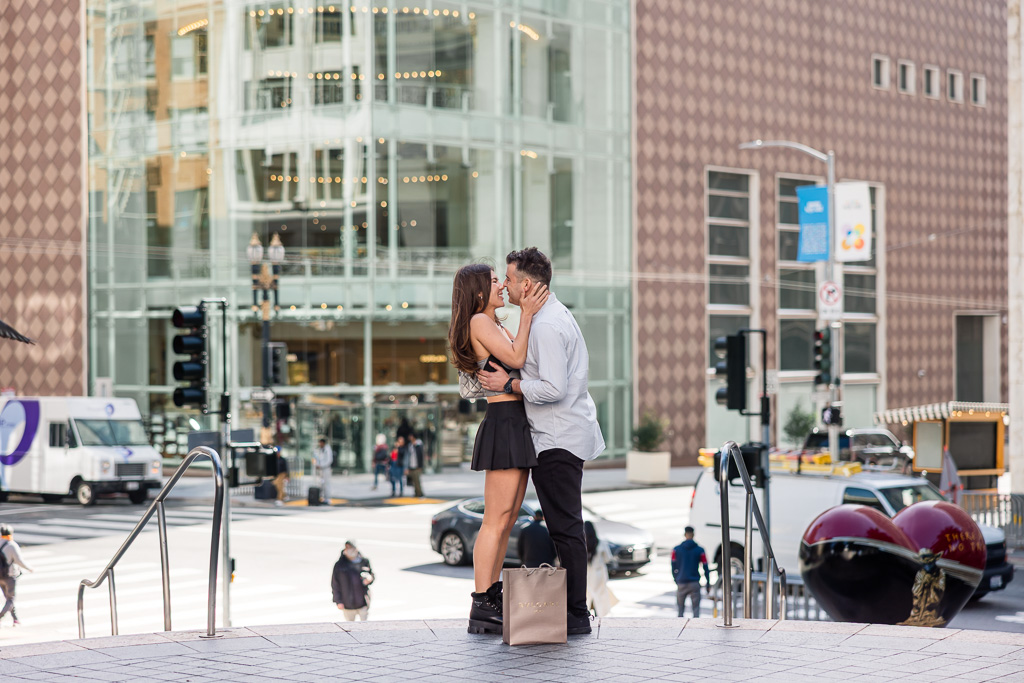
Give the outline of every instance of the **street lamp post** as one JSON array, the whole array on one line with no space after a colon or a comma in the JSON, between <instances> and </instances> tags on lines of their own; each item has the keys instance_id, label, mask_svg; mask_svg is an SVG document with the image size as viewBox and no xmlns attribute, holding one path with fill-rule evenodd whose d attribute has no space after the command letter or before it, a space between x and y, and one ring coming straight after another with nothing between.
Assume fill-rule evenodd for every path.
<instances>
[{"instance_id":1,"label":"street lamp post","mask_svg":"<svg viewBox=\"0 0 1024 683\"><path fill-rule=\"evenodd\" d=\"M826 164L827 170L828 224L829 233L828 238L829 247L825 273L826 280L834 282L835 264L834 248L835 210L834 190L835 184L835 153L831 150L825 153L800 143L783 140L766 141L758 139L740 144L739 149L760 149L772 147L788 148L802 152ZM828 387L829 391L829 406L836 407L839 396L839 338L832 339L830 351L830 365L832 370ZM835 460L839 460L839 425L833 421L828 425L828 440L830 456ZM836 330L842 323L829 323Z\"/></svg>"},{"instance_id":2,"label":"street lamp post","mask_svg":"<svg viewBox=\"0 0 1024 683\"><path fill-rule=\"evenodd\" d=\"M269 292L273 291L273 306L275 312L280 310L278 295L278 283L281 263L284 259L285 249L278 234L274 234L266 251L270 262L263 261L264 249L258 235L254 233L247 248L246 253L251 265L253 301L252 306L253 311L261 310L262 324L261 346L262 386L266 393L270 388L271 381L270 336L271 305ZM273 440L271 425L271 401L263 401L263 413L262 426L259 441L269 446ZM262 301L259 300L258 292L262 292Z\"/></svg>"}]
</instances>

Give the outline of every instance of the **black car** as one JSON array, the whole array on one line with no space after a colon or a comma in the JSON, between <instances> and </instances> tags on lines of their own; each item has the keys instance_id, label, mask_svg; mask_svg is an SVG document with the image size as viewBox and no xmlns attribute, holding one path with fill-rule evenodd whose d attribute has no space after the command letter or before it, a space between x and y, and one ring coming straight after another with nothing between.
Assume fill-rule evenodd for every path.
<instances>
[{"instance_id":1,"label":"black car","mask_svg":"<svg viewBox=\"0 0 1024 683\"><path fill-rule=\"evenodd\" d=\"M461 501L436 514L431 521L431 546L434 551L440 553L445 563L454 566L471 564L474 545L483 519L484 499L480 497ZM598 538L608 543L614 559L608 566L610 572L624 572L636 570L650 562L655 553L653 536L649 532L630 525L608 520L583 507L583 519L593 522ZM520 530L530 522L535 510L540 509L537 499L526 499L519 511L518 518L512 530L505 560L505 564L518 564L518 539Z\"/></svg>"}]
</instances>

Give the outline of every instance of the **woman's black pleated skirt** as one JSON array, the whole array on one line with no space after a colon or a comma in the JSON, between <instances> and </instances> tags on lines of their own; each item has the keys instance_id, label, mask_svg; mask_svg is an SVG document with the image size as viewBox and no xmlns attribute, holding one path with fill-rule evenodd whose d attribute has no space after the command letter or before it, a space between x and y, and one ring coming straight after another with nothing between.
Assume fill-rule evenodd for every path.
<instances>
[{"instance_id":1,"label":"woman's black pleated skirt","mask_svg":"<svg viewBox=\"0 0 1024 683\"><path fill-rule=\"evenodd\" d=\"M489 403L483 420L477 432L473 452L471 468L475 471L528 468L536 467L538 462L523 401L504 401Z\"/></svg>"}]
</instances>

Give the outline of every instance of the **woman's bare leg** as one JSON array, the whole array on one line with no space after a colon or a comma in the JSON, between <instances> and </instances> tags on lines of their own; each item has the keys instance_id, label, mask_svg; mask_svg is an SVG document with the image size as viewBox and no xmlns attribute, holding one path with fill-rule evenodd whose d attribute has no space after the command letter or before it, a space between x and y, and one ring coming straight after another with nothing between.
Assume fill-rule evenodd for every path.
<instances>
[{"instance_id":1,"label":"woman's bare leg","mask_svg":"<svg viewBox=\"0 0 1024 683\"><path fill-rule=\"evenodd\" d=\"M510 526L510 519L514 521L518 509L515 505L519 489L520 473L526 471L515 469L490 470L485 473L485 503L484 518L474 546L474 577L476 593L484 592L496 581L492 577L499 573L501 566L500 561L496 566L495 560L499 552L504 556L505 547L501 543L503 536L506 546L508 537L504 530Z\"/></svg>"},{"instance_id":2,"label":"woman's bare leg","mask_svg":"<svg viewBox=\"0 0 1024 683\"><path fill-rule=\"evenodd\" d=\"M501 580L501 572L507 551L511 531L514 527L518 519L518 514L525 496L529 475L529 469L518 469L519 477L512 512L505 527L496 550L495 560L491 583Z\"/></svg>"}]
</instances>

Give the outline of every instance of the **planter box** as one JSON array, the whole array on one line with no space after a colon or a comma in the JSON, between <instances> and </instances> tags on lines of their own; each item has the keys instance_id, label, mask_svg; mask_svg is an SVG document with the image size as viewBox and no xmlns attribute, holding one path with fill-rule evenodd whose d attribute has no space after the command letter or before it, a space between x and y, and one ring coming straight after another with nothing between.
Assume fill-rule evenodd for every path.
<instances>
[{"instance_id":1,"label":"planter box","mask_svg":"<svg viewBox=\"0 0 1024 683\"><path fill-rule=\"evenodd\" d=\"M671 457L670 452L649 452L629 451L627 455L627 464L626 468L627 480L632 483L655 484L667 484L669 480Z\"/></svg>"}]
</instances>

